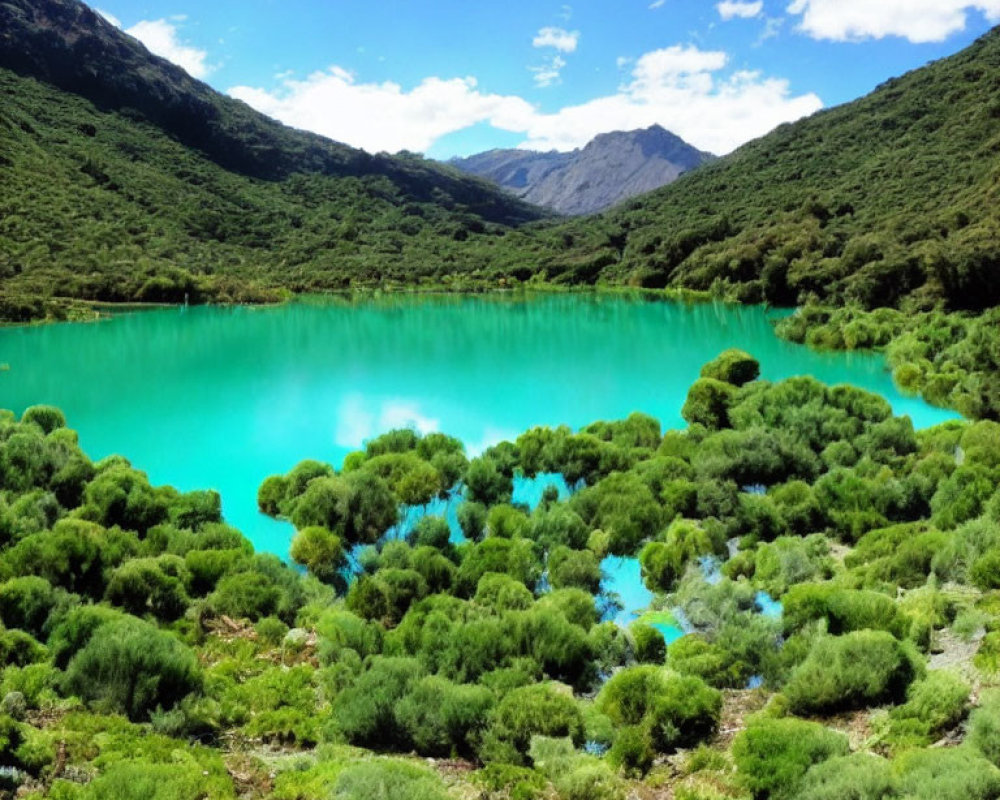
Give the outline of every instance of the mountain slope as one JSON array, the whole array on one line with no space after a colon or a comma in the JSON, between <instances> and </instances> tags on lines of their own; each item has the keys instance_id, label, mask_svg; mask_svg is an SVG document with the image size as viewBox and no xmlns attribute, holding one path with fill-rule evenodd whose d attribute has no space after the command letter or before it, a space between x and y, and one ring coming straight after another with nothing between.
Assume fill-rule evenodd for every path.
<instances>
[{"instance_id":1,"label":"mountain slope","mask_svg":"<svg viewBox=\"0 0 1000 800\"><path fill-rule=\"evenodd\" d=\"M10 0L0 4L0 173L0 273L4 295L57 295L104 300L161 300L244 297L275 285L300 290L393 279L416 281L477 266L507 230L545 214L503 193L487 182L417 157L373 156L308 133L289 129L191 79L182 70L154 56L77 0Z\"/></svg>"},{"instance_id":2,"label":"mountain slope","mask_svg":"<svg viewBox=\"0 0 1000 800\"><path fill-rule=\"evenodd\" d=\"M582 149L569 153L543 153L515 150L497 150L449 162L458 168L494 181L526 201L569 215L589 214L603 210L630 198L670 184L683 174L714 157L698 150L657 124L648 129L604 134L597 137Z\"/></svg>"},{"instance_id":3,"label":"mountain slope","mask_svg":"<svg viewBox=\"0 0 1000 800\"><path fill-rule=\"evenodd\" d=\"M727 287L740 298L790 304L813 297L872 306L899 305L922 308L943 301L953 308L979 308L1000 304L1000 32L996 29L963 52L885 84L865 98L781 128L667 187L610 212L599 220L563 224L537 252L548 277L569 282L602 280L648 286Z\"/></svg>"}]
</instances>

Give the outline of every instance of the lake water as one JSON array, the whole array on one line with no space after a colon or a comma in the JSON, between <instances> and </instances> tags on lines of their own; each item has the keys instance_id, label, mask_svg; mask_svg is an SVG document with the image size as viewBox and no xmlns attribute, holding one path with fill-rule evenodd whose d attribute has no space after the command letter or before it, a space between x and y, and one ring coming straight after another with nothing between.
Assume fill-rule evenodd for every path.
<instances>
[{"instance_id":1,"label":"lake water","mask_svg":"<svg viewBox=\"0 0 1000 800\"><path fill-rule=\"evenodd\" d=\"M684 426L680 414L687 390L704 363L733 345L750 351L761 361L764 378L774 380L807 373L829 383L848 382L885 395L898 413L910 415L921 428L956 416L899 393L876 354L821 354L780 340L771 332L770 313L762 308L679 304L633 297L569 294L522 297L479 296L399 297L266 308L188 308L126 314L95 324L69 324L0 330L0 361L11 368L0 373L0 406L20 413L29 405L43 403L61 406L91 458L121 453L157 483L169 483L183 490L214 488L223 495L225 516L261 549L286 556L291 534L289 527L256 513L256 489L267 475L286 472L304 457L339 463L368 438L393 427L411 426L423 432L440 430L463 439L471 453L537 425L582 425L639 411L658 417L666 428Z\"/></svg>"}]
</instances>

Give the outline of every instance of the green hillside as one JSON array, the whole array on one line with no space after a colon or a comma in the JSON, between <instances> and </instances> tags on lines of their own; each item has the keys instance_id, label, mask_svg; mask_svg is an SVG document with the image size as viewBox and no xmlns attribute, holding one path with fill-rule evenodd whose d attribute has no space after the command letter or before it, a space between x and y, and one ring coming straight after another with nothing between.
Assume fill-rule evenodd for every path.
<instances>
[{"instance_id":1,"label":"green hillside","mask_svg":"<svg viewBox=\"0 0 1000 800\"><path fill-rule=\"evenodd\" d=\"M998 188L1000 164L1000 31L994 31L963 52L885 84L868 97L781 128L666 188L598 217L560 227L540 260L550 277L569 282L602 280L654 287L673 286L707 289L720 282L741 299L793 304L812 297L867 306L931 306L943 301L952 308L979 309L1000 303ZM574 244L567 253L556 253L568 242Z\"/></svg>"},{"instance_id":2,"label":"green hillside","mask_svg":"<svg viewBox=\"0 0 1000 800\"><path fill-rule=\"evenodd\" d=\"M354 282L419 281L466 270L487 260L504 232L545 213L504 194L490 184L417 157L373 156L307 133L289 129L191 79L183 71L154 56L75 0L21 1L0 5L0 178L0 272L8 317L37 315L41 298L57 296L115 301L254 299L279 286L295 291L338 288Z\"/></svg>"},{"instance_id":3,"label":"green hillside","mask_svg":"<svg viewBox=\"0 0 1000 800\"><path fill-rule=\"evenodd\" d=\"M711 290L742 300L792 304L815 300L874 307L981 309L1000 303L1000 283L993 278L998 255L997 179L1000 174L1000 32L994 31L964 52L885 84L870 96L780 129L666 188L599 216L524 227L542 213L473 178L415 156L370 155L281 125L192 79L73 0L0 3L0 181L0 264L6 318L38 316L51 296L113 301L241 300L274 297L277 290L303 291L386 284L481 285L535 279L571 284L609 283Z\"/></svg>"}]
</instances>

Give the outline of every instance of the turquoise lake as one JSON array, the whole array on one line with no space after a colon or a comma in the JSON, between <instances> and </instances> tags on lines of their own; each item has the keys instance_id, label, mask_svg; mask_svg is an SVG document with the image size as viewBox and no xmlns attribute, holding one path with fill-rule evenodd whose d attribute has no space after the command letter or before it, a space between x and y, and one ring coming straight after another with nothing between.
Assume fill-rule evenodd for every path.
<instances>
[{"instance_id":1,"label":"turquoise lake","mask_svg":"<svg viewBox=\"0 0 1000 800\"><path fill-rule=\"evenodd\" d=\"M956 416L899 393L877 354L821 354L777 339L767 309L716 304L687 305L637 297L570 295L401 297L262 308L178 308L117 315L106 322L0 329L0 362L10 366L0 374L0 406L20 413L29 405L43 403L61 406L92 459L122 453L156 483L169 483L183 490L214 488L222 494L226 519L247 534L257 548L286 556L292 530L256 513L256 487L268 475L285 472L305 457L338 464L369 437L397 426L443 431L463 439L471 453L537 425L583 426L598 419L616 419L638 410L658 417L666 428L684 426L680 413L688 388L704 363L734 345L749 351L761 361L763 377L772 380L807 374L829 383L851 383L887 396L897 413L910 415L917 427L930 426Z\"/></svg>"}]
</instances>

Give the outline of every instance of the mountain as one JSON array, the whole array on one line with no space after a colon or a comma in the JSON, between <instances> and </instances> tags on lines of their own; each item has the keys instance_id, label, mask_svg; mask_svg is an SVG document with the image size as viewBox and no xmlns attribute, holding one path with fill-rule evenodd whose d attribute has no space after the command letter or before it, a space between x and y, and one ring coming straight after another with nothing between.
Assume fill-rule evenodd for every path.
<instances>
[{"instance_id":1,"label":"mountain","mask_svg":"<svg viewBox=\"0 0 1000 800\"><path fill-rule=\"evenodd\" d=\"M812 298L871 307L929 308L941 304L954 309L979 309L1000 304L1000 29L995 29L962 52L885 83L867 97L782 127L666 187L613 210L597 220L570 221L550 232L545 246L537 244L535 265L549 279L571 283L603 281L653 287L713 288L743 300L792 305Z\"/></svg>"},{"instance_id":2,"label":"mountain","mask_svg":"<svg viewBox=\"0 0 1000 800\"><path fill-rule=\"evenodd\" d=\"M656 190L598 215L545 223L542 212L482 179L417 157L374 156L280 124L186 76L75 0L2 0L0 12L0 318L21 319L54 314L74 299L113 301L258 300L299 292L371 285L494 286L533 280L570 284L600 283L709 290L741 300L793 305L814 299L863 307L983 309L1000 303L1000 28L960 53L882 85L869 96L779 129Z\"/></svg>"},{"instance_id":3,"label":"mountain","mask_svg":"<svg viewBox=\"0 0 1000 800\"><path fill-rule=\"evenodd\" d=\"M37 303L18 311L11 298L69 297L106 300L232 299L251 296L277 286L299 291L390 280L420 282L482 264L507 230L545 215L485 181L418 157L375 156L280 124L191 78L180 68L156 56L78 0L6 0L0 4L0 142L0 290L8 315L36 315Z\"/></svg>"},{"instance_id":4,"label":"mountain","mask_svg":"<svg viewBox=\"0 0 1000 800\"><path fill-rule=\"evenodd\" d=\"M568 215L590 214L613 206L625 200L672 183L681 175L714 158L709 154L698 150L657 124L648 129L604 134L597 137L584 148L568 153L513 150L496 150L448 162L464 171L492 180L526 201Z\"/></svg>"}]
</instances>

